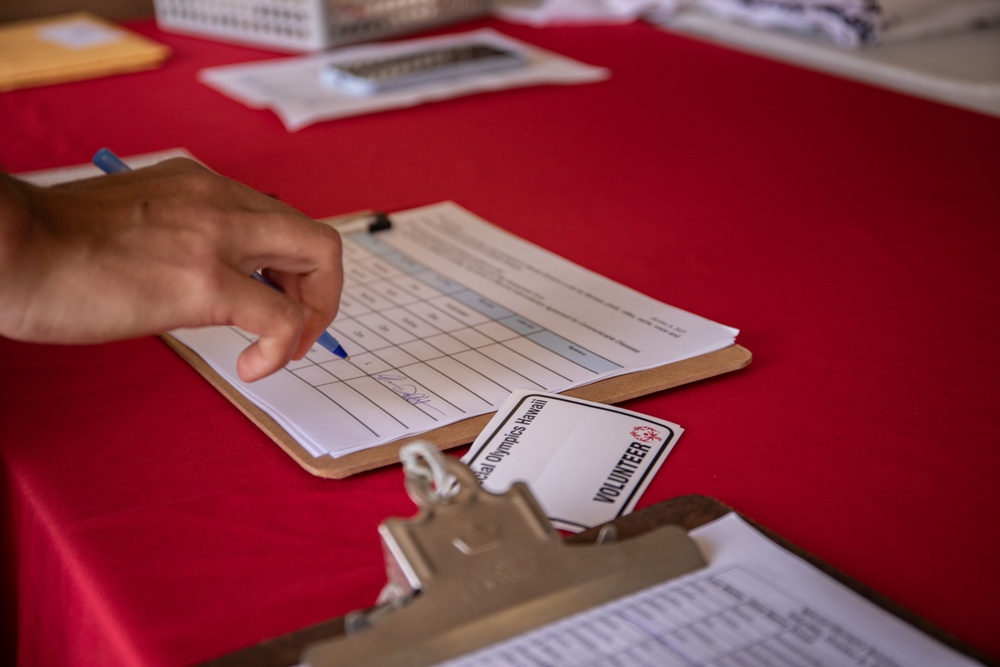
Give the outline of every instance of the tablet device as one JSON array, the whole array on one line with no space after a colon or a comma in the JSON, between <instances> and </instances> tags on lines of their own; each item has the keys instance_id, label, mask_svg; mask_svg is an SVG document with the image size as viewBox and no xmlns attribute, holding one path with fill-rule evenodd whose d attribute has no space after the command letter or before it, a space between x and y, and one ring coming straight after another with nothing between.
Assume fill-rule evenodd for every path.
<instances>
[{"instance_id":1,"label":"tablet device","mask_svg":"<svg viewBox=\"0 0 1000 667\"><path fill-rule=\"evenodd\" d=\"M327 64L323 70L324 80L344 92L357 95L367 95L411 85L475 73L524 66L527 60L524 54L483 42L445 47L437 47L381 58L367 58Z\"/></svg>"}]
</instances>

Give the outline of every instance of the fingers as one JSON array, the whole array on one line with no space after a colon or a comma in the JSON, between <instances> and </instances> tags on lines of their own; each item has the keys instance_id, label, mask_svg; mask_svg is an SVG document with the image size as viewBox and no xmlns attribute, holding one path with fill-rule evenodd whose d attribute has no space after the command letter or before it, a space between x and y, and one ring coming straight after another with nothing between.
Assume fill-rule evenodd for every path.
<instances>
[{"instance_id":1,"label":"fingers","mask_svg":"<svg viewBox=\"0 0 1000 667\"><path fill-rule=\"evenodd\" d=\"M225 308L216 318L222 323L232 324L258 336L257 340L241 352L237 362L237 372L244 381L251 382L271 374L286 365L302 346L304 340L303 335L304 312L300 306L280 292L234 272L231 289L226 289Z\"/></svg>"},{"instance_id":2,"label":"fingers","mask_svg":"<svg viewBox=\"0 0 1000 667\"><path fill-rule=\"evenodd\" d=\"M283 287L284 295L271 291L257 300L244 303L242 296L219 296L232 302L233 323L260 337L258 342L248 348L240 357L238 372L245 380L262 377L280 368L291 358L302 358L336 315L343 281L340 237L332 228L311 219L285 204L228 179L218 176L191 160L175 159L121 176L153 185L166 175L173 192L183 192L191 215L170 215L172 219L196 220L204 233L203 241L215 247L213 254L242 277L263 268L269 279ZM238 285L259 295L262 286L239 279Z\"/></svg>"},{"instance_id":3,"label":"fingers","mask_svg":"<svg viewBox=\"0 0 1000 667\"><path fill-rule=\"evenodd\" d=\"M241 258L248 263L246 270L267 268L277 272L305 274L319 269L339 270L341 258L341 240L339 234L330 226L313 220L279 202L269 200L269 206L282 207L243 216L239 231L238 248Z\"/></svg>"},{"instance_id":4,"label":"fingers","mask_svg":"<svg viewBox=\"0 0 1000 667\"><path fill-rule=\"evenodd\" d=\"M343 273L340 236L327 226L321 225L326 241L321 250L317 249L319 265L316 270L293 275L289 297L297 300L303 310L304 319L303 328L303 342L296 354L298 359L304 355L315 340L321 335L334 319L338 311L343 281Z\"/></svg>"},{"instance_id":5,"label":"fingers","mask_svg":"<svg viewBox=\"0 0 1000 667\"><path fill-rule=\"evenodd\" d=\"M248 252L256 267L266 267L268 276L283 287L286 298L300 305L303 318L302 339L292 358L301 358L332 321L337 313L343 280L341 239L336 231L326 225L307 219L308 224L288 225L285 219L261 226L249 233L243 242L249 246Z\"/></svg>"},{"instance_id":6,"label":"fingers","mask_svg":"<svg viewBox=\"0 0 1000 667\"><path fill-rule=\"evenodd\" d=\"M259 340L241 354L237 369L241 378L249 382L277 371L292 359L302 358L332 321L337 312L343 280L339 236L323 234L326 243L309 245L306 254L295 250L286 255L274 255L267 273L273 282L281 285L283 291L279 291L253 280L241 273L236 276L241 294L226 299L232 309L229 317L235 325L257 335ZM280 270L290 266L296 270Z\"/></svg>"},{"instance_id":7,"label":"fingers","mask_svg":"<svg viewBox=\"0 0 1000 667\"><path fill-rule=\"evenodd\" d=\"M230 298L234 324L259 336L258 341L246 349L239 358L237 373L246 381L256 380L281 368L292 358L302 358L336 315L343 281L340 238L336 231L303 215L291 207L237 183L217 176L186 160L162 162L164 169L183 172L188 192L216 204L222 202L209 222L218 227L210 237L222 262L234 268L241 278L258 269L265 269L268 277L283 288L284 294L247 279L239 281L243 290L251 290L257 298L251 301L238 296Z\"/></svg>"}]
</instances>

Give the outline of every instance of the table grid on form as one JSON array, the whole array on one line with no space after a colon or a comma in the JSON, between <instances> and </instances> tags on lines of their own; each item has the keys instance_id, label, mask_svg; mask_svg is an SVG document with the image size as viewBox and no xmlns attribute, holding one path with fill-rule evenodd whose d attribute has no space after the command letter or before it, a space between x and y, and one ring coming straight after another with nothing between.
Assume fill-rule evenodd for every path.
<instances>
[{"instance_id":1,"label":"table grid on form","mask_svg":"<svg viewBox=\"0 0 1000 667\"><path fill-rule=\"evenodd\" d=\"M393 214L391 230L343 234L344 288L340 311L330 328L351 357L348 362L313 345L306 358L254 383L243 383L234 372L239 354L253 338L229 326L177 330L171 333L269 416L312 456L342 456L493 412L517 389L560 392L612 377L652 368L722 349L735 341L736 330L650 298L503 231L449 201Z\"/></svg>"},{"instance_id":2,"label":"table grid on form","mask_svg":"<svg viewBox=\"0 0 1000 667\"><path fill-rule=\"evenodd\" d=\"M494 410L516 389L555 390L585 382L622 367L547 330L380 242L375 234L359 233L344 236L345 284L338 317L329 329L350 352L350 361L341 360L317 345L301 360L291 362L285 369L326 396L332 405L357 419L375 438L400 429L430 429L452 419L473 416Z\"/></svg>"}]
</instances>

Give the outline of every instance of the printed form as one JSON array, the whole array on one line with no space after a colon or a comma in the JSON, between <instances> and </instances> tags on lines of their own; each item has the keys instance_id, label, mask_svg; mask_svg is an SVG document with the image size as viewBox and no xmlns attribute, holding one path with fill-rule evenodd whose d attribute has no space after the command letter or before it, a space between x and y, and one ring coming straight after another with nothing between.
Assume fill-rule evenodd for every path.
<instances>
[{"instance_id":1,"label":"printed form","mask_svg":"<svg viewBox=\"0 0 1000 667\"><path fill-rule=\"evenodd\" d=\"M897 667L921 665L940 667L972 666L979 663L947 647L875 605L759 533L734 513L690 532L710 563L706 568L531 631L443 664L438 667L505 667L535 665L558 665L568 667Z\"/></svg>"},{"instance_id":2,"label":"printed form","mask_svg":"<svg viewBox=\"0 0 1000 667\"><path fill-rule=\"evenodd\" d=\"M351 360L340 360L316 344L303 360L294 362L274 375L251 384L241 382L235 372L237 356L253 337L233 327L176 330L171 334L200 355L217 372L273 418L314 456L347 454L497 410L514 390L559 392L610 377L667 364L721 349L735 343L736 330L658 301L583 268L485 222L454 203L446 202L393 214L391 230L344 234L345 283L340 310L329 330L347 350Z\"/></svg>"}]
</instances>

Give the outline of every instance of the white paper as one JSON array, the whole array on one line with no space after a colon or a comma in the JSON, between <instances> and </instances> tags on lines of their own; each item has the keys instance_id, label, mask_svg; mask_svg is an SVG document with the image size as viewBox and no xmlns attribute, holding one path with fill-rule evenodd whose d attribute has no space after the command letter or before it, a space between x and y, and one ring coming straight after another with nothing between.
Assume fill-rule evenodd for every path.
<instances>
[{"instance_id":1,"label":"white paper","mask_svg":"<svg viewBox=\"0 0 1000 667\"><path fill-rule=\"evenodd\" d=\"M253 63L208 68L198 73L200 81L251 107L273 109L289 131L295 131L316 122L399 108L476 93L543 84L577 84L603 80L610 75L609 70L584 64L512 39L489 28L466 33L387 43L340 48L326 53ZM525 67L487 72L422 83L370 95L350 95L323 81L322 70L328 64L369 57L384 57L408 53L431 46L451 46L471 42L486 43L524 53L528 61Z\"/></svg>"},{"instance_id":2,"label":"white paper","mask_svg":"<svg viewBox=\"0 0 1000 667\"><path fill-rule=\"evenodd\" d=\"M679 425L621 408L545 392L518 391L512 394L474 442L462 461L467 464L485 489L494 493L504 493L515 480L525 482L550 521L558 528L576 532L613 520L631 512L683 432Z\"/></svg>"},{"instance_id":3,"label":"white paper","mask_svg":"<svg viewBox=\"0 0 1000 667\"><path fill-rule=\"evenodd\" d=\"M690 532L710 563L706 568L521 635L463 657L443 663L438 667L492 667L546 664L565 666L668 667L715 665L722 667L782 667L801 666L848 667L954 667L980 664L943 645L875 605L763 536L733 513Z\"/></svg>"},{"instance_id":4,"label":"white paper","mask_svg":"<svg viewBox=\"0 0 1000 667\"><path fill-rule=\"evenodd\" d=\"M330 329L352 358L341 360L316 345L303 360L253 384L244 384L235 373L235 359L252 338L232 327L178 330L174 334L286 429L311 453L338 456L497 410L514 390L557 391L711 352L733 344L737 330L662 303L587 270L489 224L455 204L448 202L392 214L393 228L385 232L344 234L345 285L339 314Z\"/></svg>"},{"instance_id":5,"label":"white paper","mask_svg":"<svg viewBox=\"0 0 1000 667\"><path fill-rule=\"evenodd\" d=\"M21 173L16 176L22 180L43 187L76 180L101 176L105 175L103 171L92 163ZM167 159L181 157L196 160L194 156L186 150L181 148L174 148L161 151L126 157L125 162L133 169L151 166Z\"/></svg>"}]
</instances>

